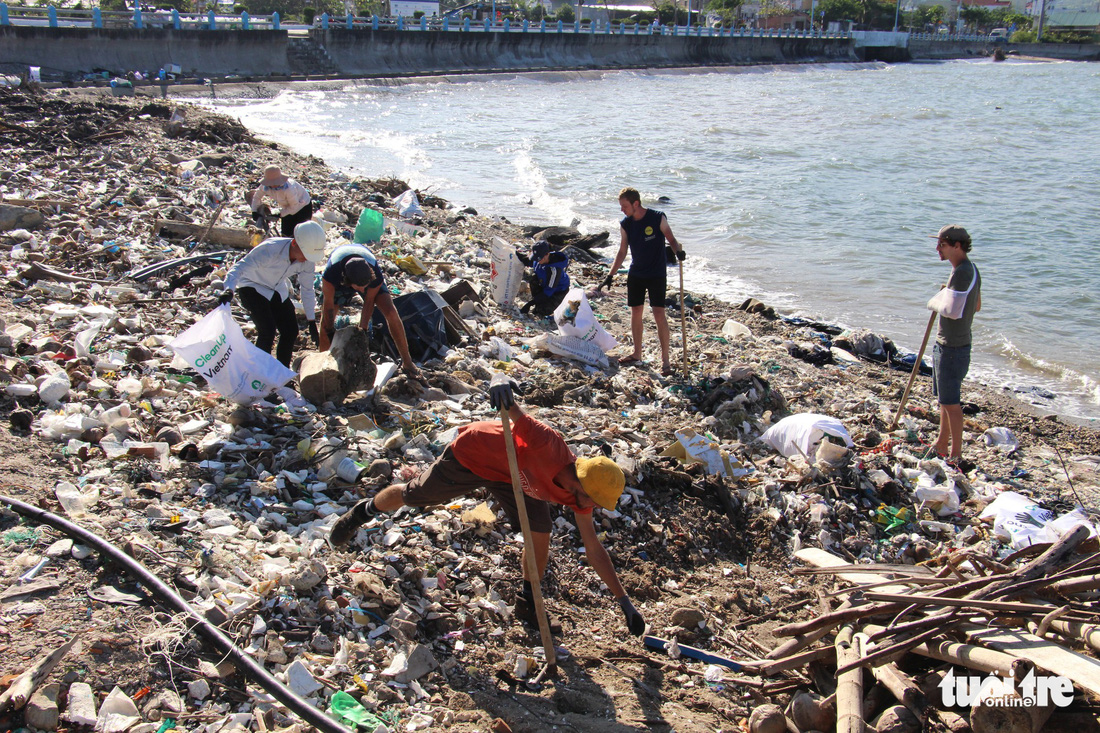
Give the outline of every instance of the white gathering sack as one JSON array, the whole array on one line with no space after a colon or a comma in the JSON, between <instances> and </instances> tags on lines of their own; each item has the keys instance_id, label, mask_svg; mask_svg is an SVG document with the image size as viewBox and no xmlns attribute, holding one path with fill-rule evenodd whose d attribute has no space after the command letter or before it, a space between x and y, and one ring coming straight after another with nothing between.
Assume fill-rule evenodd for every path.
<instances>
[{"instance_id":1,"label":"white gathering sack","mask_svg":"<svg viewBox=\"0 0 1100 733\"><path fill-rule=\"evenodd\" d=\"M854 445L847 430L839 420L828 416L811 413L803 413L787 417L770 427L760 438L764 442L787 458L800 454L809 458L813 456L818 442L827 434L842 439L849 448Z\"/></svg>"},{"instance_id":2,"label":"white gathering sack","mask_svg":"<svg viewBox=\"0 0 1100 733\"><path fill-rule=\"evenodd\" d=\"M249 341L231 315L228 305L216 308L167 344L181 358L206 379L210 387L229 400L241 404L248 404L264 397L296 376L295 372Z\"/></svg>"},{"instance_id":3,"label":"white gathering sack","mask_svg":"<svg viewBox=\"0 0 1100 733\"><path fill-rule=\"evenodd\" d=\"M544 333L526 342L533 351L547 351L558 356L575 360L596 367L605 368L609 366L607 355L591 342L583 341L574 337L548 333Z\"/></svg>"},{"instance_id":4,"label":"white gathering sack","mask_svg":"<svg viewBox=\"0 0 1100 733\"><path fill-rule=\"evenodd\" d=\"M569 336L594 343L605 353L617 346L617 340L603 328L596 318L583 289L574 287L567 293L565 298L554 312L554 319L562 336Z\"/></svg>"},{"instance_id":5,"label":"white gathering sack","mask_svg":"<svg viewBox=\"0 0 1100 733\"><path fill-rule=\"evenodd\" d=\"M498 237L492 237L490 282L493 300L502 307L508 308L514 305L522 281L523 265L518 258L514 247Z\"/></svg>"}]
</instances>

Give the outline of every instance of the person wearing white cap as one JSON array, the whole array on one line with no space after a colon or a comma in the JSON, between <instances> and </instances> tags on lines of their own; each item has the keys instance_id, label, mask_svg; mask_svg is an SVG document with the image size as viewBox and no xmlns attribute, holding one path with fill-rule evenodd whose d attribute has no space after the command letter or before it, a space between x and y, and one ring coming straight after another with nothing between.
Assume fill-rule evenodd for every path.
<instances>
[{"instance_id":1,"label":"person wearing white cap","mask_svg":"<svg viewBox=\"0 0 1100 733\"><path fill-rule=\"evenodd\" d=\"M299 224L310 220L313 214L313 206L310 194L301 184L285 175L277 165L270 165L265 168L262 181L259 187L252 192L249 201L255 218L266 197L270 197L279 206L280 232L283 237L294 237L294 229Z\"/></svg>"},{"instance_id":2,"label":"person wearing white cap","mask_svg":"<svg viewBox=\"0 0 1100 733\"><path fill-rule=\"evenodd\" d=\"M279 340L275 357L289 367L299 329L296 313L290 298L290 277L297 276L311 337L315 346L320 342L316 322L316 296L314 286L315 264L323 260L326 240L323 228L316 222L308 221L296 225L293 238L279 237L269 238L255 247L229 271L224 284L225 289L219 298L219 304L228 305L236 292L256 327L256 346L270 353L278 332Z\"/></svg>"}]
</instances>

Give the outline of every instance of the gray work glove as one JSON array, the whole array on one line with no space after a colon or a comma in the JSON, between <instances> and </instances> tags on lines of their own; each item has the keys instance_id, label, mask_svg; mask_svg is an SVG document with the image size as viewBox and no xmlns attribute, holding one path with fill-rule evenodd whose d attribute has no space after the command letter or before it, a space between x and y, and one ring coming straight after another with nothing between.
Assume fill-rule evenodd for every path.
<instances>
[{"instance_id":1,"label":"gray work glove","mask_svg":"<svg viewBox=\"0 0 1100 733\"><path fill-rule=\"evenodd\" d=\"M219 296L218 301L219 305L227 305L231 303L233 299L234 295L234 291L226 289Z\"/></svg>"},{"instance_id":2,"label":"gray work glove","mask_svg":"<svg viewBox=\"0 0 1100 733\"><path fill-rule=\"evenodd\" d=\"M645 622L643 618L633 605L628 596L624 596L618 601L624 613L626 624L631 634L637 636L643 635L645 631Z\"/></svg>"},{"instance_id":3,"label":"gray work glove","mask_svg":"<svg viewBox=\"0 0 1100 733\"><path fill-rule=\"evenodd\" d=\"M606 289L610 290L612 286L612 274L609 273L601 284L598 289Z\"/></svg>"},{"instance_id":4,"label":"gray work glove","mask_svg":"<svg viewBox=\"0 0 1100 733\"><path fill-rule=\"evenodd\" d=\"M509 375L502 373L497 373L491 378L489 392L490 403L493 408L497 410L509 410L515 403L514 392L519 393L519 386Z\"/></svg>"}]
</instances>

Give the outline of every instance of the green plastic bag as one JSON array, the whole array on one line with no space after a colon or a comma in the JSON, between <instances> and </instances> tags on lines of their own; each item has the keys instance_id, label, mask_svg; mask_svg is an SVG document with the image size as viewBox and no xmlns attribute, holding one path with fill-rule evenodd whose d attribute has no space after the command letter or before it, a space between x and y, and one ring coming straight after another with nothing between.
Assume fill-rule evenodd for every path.
<instances>
[{"instance_id":1,"label":"green plastic bag","mask_svg":"<svg viewBox=\"0 0 1100 733\"><path fill-rule=\"evenodd\" d=\"M367 207L362 211L353 236L353 243L363 244L380 241L384 228L383 217L381 213L374 209Z\"/></svg>"},{"instance_id":2,"label":"green plastic bag","mask_svg":"<svg viewBox=\"0 0 1100 733\"><path fill-rule=\"evenodd\" d=\"M372 731L379 726L388 725L385 721L371 713L352 696L342 691L337 691L330 697L328 712L343 721L364 727Z\"/></svg>"}]
</instances>

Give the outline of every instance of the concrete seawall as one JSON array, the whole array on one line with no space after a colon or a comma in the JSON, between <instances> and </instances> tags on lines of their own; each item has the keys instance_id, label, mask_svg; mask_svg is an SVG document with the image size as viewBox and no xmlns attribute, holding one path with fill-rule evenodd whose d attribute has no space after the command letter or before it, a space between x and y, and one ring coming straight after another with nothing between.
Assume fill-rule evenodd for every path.
<instances>
[{"instance_id":1,"label":"concrete seawall","mask_svg":"<svg viewBox=\"0 0 1100 733\"><path fill-rule=\"evenodd\" d=\"M834 38L744 37L704 37L552 33L418 32L361 29L311 30L312 44L323 47L341 76L394 76L433 73L531 69L624 68L858 60L848 39ZM186 76L221 76L234 74L246 77L283 76L297 72L288 56L289 39L286 31L252 30L91 29L0 26L0 68L16 69L40 65L44 71L76 75L102 69L118 75L130 70L156 70L167 64L178 64Z\"/></svg>"},{"instance_id":2,"label":"concrete seawall","mask_svg":"<svg viewBox=\"0 0 1100 733\"><path fill-rule=\"evenodd\" d=\"M79 74L101 69L117 74L132 70L155 71L166 64L177 64L187 73L200 76L236 74L244 76L261 76L290 73L287 55L288 38L285 31L259 30L193 30L57 28L18 26L0 26L0 65L40 66L45 71Z\"/></svg>"},{"instance_id":3,"label":"concrete seawall","mask_svg":"<svg viewBox=\"0 0 1100 733\"><path fill-rule=\"evenodd\" d=\"M969 58L982 55L990 55L996 47L992 44L960 41L926 40L910 39L908 46L909 55L911 59L945 60ZM1011 43L1001 46L1006 52L1014 51L1023 56L1065 60L1086 61L1100 60L1100 46L1084 44L1034 43Z\"/></svg>"},{"instance_id":4,"label":"concrete seawall","mask_svg":"<svg viewBox=\"0 0 1100 733\"><path fill-rule=\"evenodd\" d=\"M100 69L119 75L131 70L156 70L167 64L178 64L185 76L220 77L231 75L259 79L305 73L316 78L326 73L332 77L391 76L507 70L601 69L843 61L971 58L991 53L991 45L977 41L911 40L908 45L888 48L859 47L848 38L668 36L594 33L478 32L408 31L334 28L311 30L308 38L291 39L285 30L201 30L56 28L0 25L0 71L25 71L27 66L40 66L48 76L63 74L71 78ZM1022 55L1079 60L1100 60L1100 46L1061 44L1009 44ZM294 54L293 44L305 45L326 62L323 68Z\"/></svg>"},{"instance_id":5,"label":"concrete seawall","mask_svg":"<svg viewBox=\"0 0 1100 733\"><path fill-rule=\"evenodd\" d=\"M803 61L856 61L848 39L739 37L725 38L590 34L418 33L330 29L326 31L313 31L313 39L323 44L336 66L348 73L358 75L490 70L590 68L612 68L713 65L748 63L783 63Z\"/></svg>"}]
</instances>

